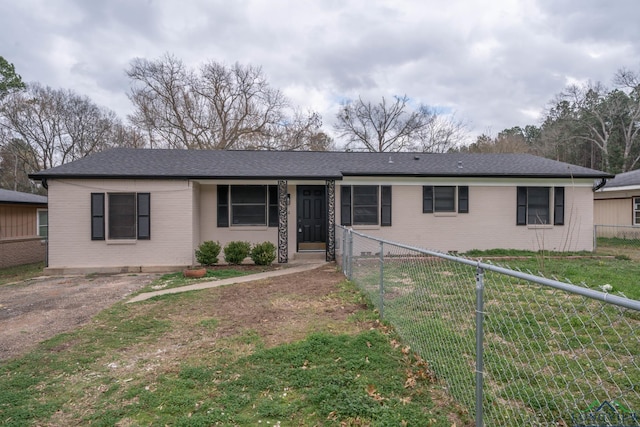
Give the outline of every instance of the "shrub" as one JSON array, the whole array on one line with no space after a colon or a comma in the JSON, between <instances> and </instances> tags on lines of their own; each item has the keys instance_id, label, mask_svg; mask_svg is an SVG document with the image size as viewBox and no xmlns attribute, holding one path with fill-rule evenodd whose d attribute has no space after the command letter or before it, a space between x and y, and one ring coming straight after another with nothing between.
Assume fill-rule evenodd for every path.
<instances>
[{"instance_id":1,"label":"shrub","mask_svg":"<svg viewBox=\"0 0 640 427\"><path fill-rule=\"evenodd\" d=\"M251 251L251 246L249 242L237 241L232 241L227 244L224 248L224 260L230 264L240 264L247 257L248 257Z\"/></svg>"},{"instance_id":2,"label":"shrub","mask_svg":"<svg viewBox=\"0 0 640 427\"><path fill-rule=\"evenodd\" d=\"M204 241L198 248L195 252L196 260L202 265L209 266L218 263L218 256L221 250L220 242L208 241Z\"/></svg>"},{"instance_id":3,"label":"shrub","mask_svg":"<svg viewBox=\"0 0 640 427\"><path fill-rule=\"evenodd\" d=\"M276 249L273 243L267 241L262 243L256 244L251 251L250 255L252 259L256 265L269 265L275 260L276 256Z\"/></svg>"}]
</instances>

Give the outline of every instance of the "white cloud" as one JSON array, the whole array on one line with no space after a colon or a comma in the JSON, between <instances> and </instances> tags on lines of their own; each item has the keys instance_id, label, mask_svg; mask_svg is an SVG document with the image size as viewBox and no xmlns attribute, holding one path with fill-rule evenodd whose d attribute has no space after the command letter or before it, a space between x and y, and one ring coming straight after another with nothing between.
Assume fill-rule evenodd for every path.
<instances>
[{"instance_id":1,"label":"white cloud","mask_svg":"<svg viewBox=\"0 0 640 427\"><path fill-rule=\"evenodd\" d=\"M442 107L469 123L474 134L537 123L540 112L567 82L598 81L609 83L617 68L639 68L640 28L636 22L640 7L637 0L562 2L552 0L416 1L327 0L320 2L303 2L292 0L194 0L183 2L168 0L114 0L98 2L79 0L25 0L5 4L0 19L0 54L15 65L26 81L37 81L45 85L72 89L125 116L132 108L126 97L129 84L124 72L133 57L156 58L169 51L193 67L211 59L229 64L237 62L262 66L271 84L285 93L299 108L319 111L328 127L333 122L341 100L361 96L372 99L407 94L416 102Z\"/></svg>"}]
</instances>

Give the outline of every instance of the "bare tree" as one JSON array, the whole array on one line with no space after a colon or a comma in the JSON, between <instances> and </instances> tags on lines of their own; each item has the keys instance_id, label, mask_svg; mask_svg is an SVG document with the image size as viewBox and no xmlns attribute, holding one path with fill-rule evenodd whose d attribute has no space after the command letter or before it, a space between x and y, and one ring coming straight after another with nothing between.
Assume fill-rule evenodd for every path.
<instances>
[{"instance_id":1,"label":"bare tree","mask_svg":"<svg viewBox=\"0 0 640 427\"><path fill-rule=\"evenodd\" d=\"M289 104L281 92L271 87L259 67L236 64L228 66L212 61L205 64L197 71L189 69L175 56L166 55L157 60L135 59L127 72L133 83L129 97L137 109L130 120L148 135L152 146L165 145L174 148L201 149L224 149L247 148L289 149L300 146L291 139L282 143L276 138L295 133L297 128L306 132L314 126L317 114L313 113L307 117L290 114Z\"/></svg>"},{"instance_id":2,"label":"bare tree","mask_svg":"<svg viewBox=\"0 0 640 427\"><path fill-rule=\"evenodd\" d=\"M405 95L401 97L395 96L393 102L388 102L384 96L379 104L366 103L362 98L344 103L337 117L338 121L334 128L346 142L346 148L351 149L363 149L367 151L378 152L413 150L436 152L444 152L462 140L464 132L463 122L448 121L441 117L433 110L425 105L421 105L414 109L409 106L409 98Z\"/></svg>"},{"instance_id":3,"label":"bare tree","mask_svg":"<svg viewBox=\"0 0 640 427\"><path fill-rule=\"evenodd\" d=\"M113 112L96 106L87 98L68 90L57 90L30 83L25 91L8 95L0 107L0 128L5 135L4 142L19 140L28 145L29 149L18 151L24 163L30 165L33 171L51 168L86 156L92 153L114 146L112 139L115 127L122 125Z\"/></svg>"},{"instance_id":4,"label":"bare tree","mask_svg":"<svg viewBox=\"0 0 640 427\"><path fill-rule=\"evenodd\" d=\"M333 148L333 140L325 133L321 130L322 124L322 120L319 114L312 112L306 114L299 111L295 111L290 119L274 125L269 126L266 131L250 139L250 141L241 148L261 150L318 151L327 151Z\"/></svg>"},{"instance_id":5,"label":"bare tree","mask_svg":"<svg viewBox=\"0 0 640 427\"><path fill-rule=\"evenodd\" d=\"M423 152L438 153L444 153L449 151L464 144L468 136L467 126L464 121L456 119L455 116L448 117L441 115L435 115L423 132L422 136L419 139L418 149Z\"/></svg>"},{"instance_id":6,"label":"bare tree","mask_svg":"<svg viewBox=\"0 0 640 427\"><path fill-rule=\"evenodd\" d=\"M640 125L640 74L636 72L625 69L620 69L616 74L614 79L615 84L620 88L622 93L617 94L616 98L619 104L618 124L620 127L624 147L623 154L623 171L628 171L634 169L640 159Z\"/></svg>"},{"instance_id":7,"label":"bare tree","mask_svg":"<svg viewBox=\"0 0 640 427\"><path fill-rule=\"evenodd\" d=\"M539 141L547 156L552 150L565 161L613 172L627 171L633 169L640 159L640 88L637 81L638 77L626 70L620 70L616 76L615 82L619 87L612 90L600 83L568 86L554 101L541 128Z\"/></svg>"}]
</instances>

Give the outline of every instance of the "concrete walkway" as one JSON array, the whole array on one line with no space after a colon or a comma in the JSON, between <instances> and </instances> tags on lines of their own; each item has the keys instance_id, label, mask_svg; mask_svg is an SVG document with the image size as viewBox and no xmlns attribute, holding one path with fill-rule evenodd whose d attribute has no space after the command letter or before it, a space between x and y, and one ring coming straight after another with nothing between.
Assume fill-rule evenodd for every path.
<instances>
[{"instance_id":1,"label":"concrete walkway","mask_svg":"<svg viewBox=\"0 0 640 427\"><path fill-rule=\"evenodd\" d=\"M328 264L326 261L319 262L310 262L286 268L243 276L221 280L206 282L201 282L191 285L143 293L136 296L127 301L127 303L139 302L161 295L173 294L222 286L261 280L274 277L285 275L298 273L312 270Z\"/></svg>"}]
</instances>

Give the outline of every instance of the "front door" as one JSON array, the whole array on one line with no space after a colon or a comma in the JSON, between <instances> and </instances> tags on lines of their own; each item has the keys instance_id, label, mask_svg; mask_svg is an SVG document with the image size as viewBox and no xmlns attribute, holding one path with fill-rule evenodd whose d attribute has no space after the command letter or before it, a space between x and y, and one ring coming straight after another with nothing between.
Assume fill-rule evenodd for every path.
<instances>
[{"instance_id":1,"label":"front door","mask_svg":"<svg viewBox=\"0 0 640 427\"><path fill-rule=\"evenodd\" d=\"M326 250L326 199L324 186L297 186L297 234L298 250Z\"/></svg>"}]
</instances>

